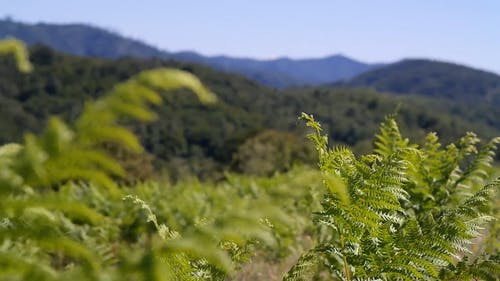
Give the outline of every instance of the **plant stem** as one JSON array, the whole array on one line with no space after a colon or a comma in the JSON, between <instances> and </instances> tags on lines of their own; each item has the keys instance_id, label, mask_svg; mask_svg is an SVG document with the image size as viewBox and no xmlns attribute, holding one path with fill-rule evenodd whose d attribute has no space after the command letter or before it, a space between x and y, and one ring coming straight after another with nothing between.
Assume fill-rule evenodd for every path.
<instances>
[{"instance_id":1,"label":"plant stem","mask_svg":"<svg viewBox=\"0 0 500 281\"><path fill-rule=\"evenodd\" d=\"M348 265L347 260L344 254L343 255L343 265L346 278L346 280L350 281L351 280L350 273ZM340 239L340 245L342 250L344 250L344 239L342 234L340 234L340 230L339 229Z\"/></svg>"}]
</instances>

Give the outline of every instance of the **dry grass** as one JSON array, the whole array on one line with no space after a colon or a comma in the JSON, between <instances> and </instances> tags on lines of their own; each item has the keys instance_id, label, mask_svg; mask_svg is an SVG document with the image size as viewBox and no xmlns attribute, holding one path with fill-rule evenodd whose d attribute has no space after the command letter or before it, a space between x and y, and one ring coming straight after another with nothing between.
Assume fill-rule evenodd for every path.
<instances>
[{"instance_id":1,"label":"dry grass","mask_svg":"<svg viewBox=\"0 0 500 281\"><path fill-rule=\"evenodd\" d=\"M294 265L305 250L311 248L313 244L313 241L311 237L305 235L300 238L301 245L292 251L292 253L287 257L280 260L269 259L264 252L258 252L253 259L239 270L236 275L230 277L228 280L237 281L273 281L282 280L284 274Z\"/></svg>"}]
</instances>

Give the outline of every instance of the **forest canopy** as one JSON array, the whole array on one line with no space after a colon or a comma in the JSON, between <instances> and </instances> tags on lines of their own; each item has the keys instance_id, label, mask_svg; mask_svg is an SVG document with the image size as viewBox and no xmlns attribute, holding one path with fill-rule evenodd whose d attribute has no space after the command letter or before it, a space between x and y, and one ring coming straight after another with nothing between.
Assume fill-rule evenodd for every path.
<instances>
[{"instance_id":1,"label":"forest canopy","mask_svg":"<svg viewBox=\"0 0 500 281\"><path fill-rule=\"evenodd\" d=\"M19 141L25 131L40 132L51 115L56 115L68 121L74 120L82 110L84 103L102 96L116 84L143 70L159 67L175 67L195 74L214 92L219 96L219 103L212 106L204 106L196 103L193 96L181 92L165 95L165 105L154 109L159 118L155 122L146 124L129 124L139 136L149 155L144 159L157 166L167 167L175 178L190 174L205 178L227 169L241 170L236 156L250 139L255 138L269 130L276 130L278 139L280 134L293 134L294 138L281 138L277 143L285 140L293 142L304 137L304 128L296 120L302 110L311 113L321 122L332 141L351 146L356 152L366 152L372 148L371 137L384 116L400 108L398 117L402 130L418 140L422 140L427 131L436 131L446 143L468 131L475 131L480 137L489 138L500 134L499 108L483 103L473 105L446 99L433 99L416 96L397 97L364 89L318 87L314 88L299 88L280 91L262 86L237 75L218 72L204 66L153 59L126 58L111 60L70 56L56 52L44 46L37 45L30 49L30 59L34 66L34 71L28 74L12 71L15 61L8 57L0 57L0 116L0 143ZM292 156L285 166L290 167L297 162L313 163L313 155ZM308 151L307 145L298 149ZM276 171L283 169L276 166Z\"/></svg>"}]
</instances>

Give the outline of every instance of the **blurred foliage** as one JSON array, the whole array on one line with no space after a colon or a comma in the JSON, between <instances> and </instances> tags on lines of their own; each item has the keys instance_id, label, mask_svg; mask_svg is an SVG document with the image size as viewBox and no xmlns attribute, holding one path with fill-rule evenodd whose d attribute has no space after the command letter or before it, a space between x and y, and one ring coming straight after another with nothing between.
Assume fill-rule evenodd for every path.
<instances>
[{"instance_id":1,"label":"blurred foliage","mask_svg":"<svg viewBox=\"0 0 500 281\"><path fill-rule=\"evenodd\" d=\"M143 151L137 137L119 122L125 118L147 121L156 118L148 106L161 103L160 90L170 90L184 87L193 90L203 103L213 103L216 98L192 74L178 70L162 68L143 72L113 87L109 93L96 101L86 103L82 112L70 126L56 117L51 117L45 130L40 135L26 134L22 144L9 144L0 146L0 220L0 280L222 280L233 270L234 265L243 262L250 244L261 243L272 246L276 242L272 234L274 226L285 225L288 218L282 211L255 198L234 193L233 198L223 189L206 189L194 183L174 193L157 184L149 185L144 189L139 186L131 190L119 187L112 177L122 177L126 173L103 146L108 143L115 143L134 152ZM137 190L146 200L153 201L162 197L162 209L157 210L135 194ZM164 197L160 190L167 191L172 197ZM17 50L23 46L15 42ZM162 223L162 217L168 224Z\"/></svg>"},{"instance_id":2,"label":"blurred foliage","mask_svg":"<svg viewBox=\"0 0 500 281\"><path fill-rule=\"evenodd\" d=\"M0 44L0 56L4 56L8 54L13 55L17 64L17 69L22 72L26 73L32 71L32 66L28 58L28 52L26 48L22 42L16 39L11 38L2 40L2 44Z\"/></svg>"},{"instance_id":3,"label":"blurred foliage","mask_svg":"<svg viewBox=\"0 0 500 281\"><path fill-rule=\"evenodd\" d=\"M276 172L285 172L291 169L294 163L308 163L310 164L314 162L313 148L309 146L296 136L289 133L285 133L273 130L266 130L247 140L241 145L233 156L233 164L238 172L251 175L268 176Z\"/></svg>"}]
</instances>

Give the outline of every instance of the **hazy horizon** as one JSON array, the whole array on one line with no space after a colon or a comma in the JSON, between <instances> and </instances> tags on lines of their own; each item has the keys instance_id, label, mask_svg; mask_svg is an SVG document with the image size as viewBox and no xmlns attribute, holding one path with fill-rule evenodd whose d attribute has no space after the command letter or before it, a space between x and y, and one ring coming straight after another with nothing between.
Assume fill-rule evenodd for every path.
<instances>
[{"instance_id":1,"label":"hazy horizon","mask_svg":"<svg viewBox=\"0 0 500 281\"><path fill-rule=\"evenodd\" d=\"M389 63L408 58L424 58L460 64L500 74L500 37L495 27L500 25L500 18L495 17L495 11L500 10L500 1L479 1L475 3L464 1L451 1L408 3L387 0L374 3L363 3L359 1L316 1L314 5L296 1L254 1L250 3L239 1L213 1L209 3L190 1L151 1L143 4L132 1L87 1L83 3L68 3L61 0L51 0L43 2L21 0L3 4L3 17L9 17L16 21L31 23L43 22L60 24L75 23L89 24L116 32L123 36L139 40L163 50L172 52L192 51L208 56L226 56L264 60L281 58L302 59L322 58L333 55L341 55L367 63Z\"/></svg>"}]
</instances>

